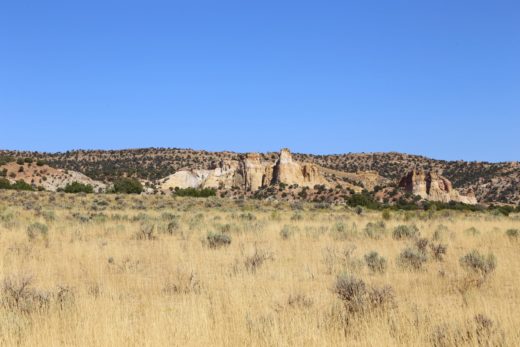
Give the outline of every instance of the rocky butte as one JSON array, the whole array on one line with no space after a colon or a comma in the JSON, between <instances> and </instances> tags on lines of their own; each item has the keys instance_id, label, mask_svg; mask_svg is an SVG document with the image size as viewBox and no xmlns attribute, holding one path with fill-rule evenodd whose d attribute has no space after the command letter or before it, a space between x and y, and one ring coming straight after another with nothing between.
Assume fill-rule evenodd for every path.
<instances>
[{"instance_id":1,"label":"rocky butte","mask_svg":"<svg viewBox=\"0 0 520 347\"><path fill-rule=\"evenodd\" d=\"M420 196L421 198L433 201L445 202L446 203L452 201L468 204L477 204L477 199L471 190L467 195L462 195L452 187L451 181L435 172L419 170L412 170L400 180L399 187L412 194Z\"/></svg>"},{"instance_id":2,"label":"rocky butte","mask_svg":"<svg viewBox=\"0 0 520 347\"><path fill-rule=\"evenodd\" d=\"M264 186L282 183L289 185L297 184L298 186L313 187L316 185L330 185L321 173L319 167L314 164L306 163L300 163L293 160L290 150L285 148L281 150L278 160L274 163L262 160L258 153L248 153L243 159L237 160L226 160L222 161L214 168L210 170L202 169L178 171L162 180L161 185L161 190L168 190L175 187L184 188L216 188L221 187L229 189L235 187L241 188L246 191L255 191Z\"/></svg>"}]
</instances>

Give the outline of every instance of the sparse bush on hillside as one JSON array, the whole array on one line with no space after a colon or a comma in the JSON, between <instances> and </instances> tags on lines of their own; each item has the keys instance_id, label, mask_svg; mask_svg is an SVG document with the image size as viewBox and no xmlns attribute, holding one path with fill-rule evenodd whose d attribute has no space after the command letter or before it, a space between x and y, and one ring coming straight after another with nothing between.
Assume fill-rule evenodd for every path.
<instances>
[{"instance_id":1,"label":"sparse bush on hillside","mask_svg":"<svg viewBox=\"0 0 520 347\"><path fill-rule=\"evenodd\" d=\"M5 165L15 160L14 159L14 158L10 156L0 156L0 166Z\"/></svg>"},{"instance_id":2,"label":"sparse bush on hillside","mask_svg":"<svg viewBox=\"0 0 520 347\"><path fill-rule=\"evenodd\" d=\"M93 187L89 184L83 184L77 181L67 184L63 190L66 193L93 193Z\"/></svg>"},{"instance_id":3,"label":"sparse bush on hillside","mask_svg":"<svg viewBox=\"0 0 520 347\"><path fill-rule=\"evenodd\" d=\"M124 177L118 179L114 181L114 185L113 189L115 193L132 194L139 194L143 192L143 187L139 180L138 180L134 178Z\"/></svg>"}]
</instances>

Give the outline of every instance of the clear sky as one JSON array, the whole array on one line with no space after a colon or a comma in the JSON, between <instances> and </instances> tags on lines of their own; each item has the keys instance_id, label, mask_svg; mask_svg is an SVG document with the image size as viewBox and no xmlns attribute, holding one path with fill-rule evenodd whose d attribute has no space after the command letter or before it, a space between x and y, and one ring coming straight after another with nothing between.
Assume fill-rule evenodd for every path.
<instances>
[{"instance_id":1,"label":"clear sky","mask_svg":"<svg viewBox=\"0 0 520 347\"><path fill-rule=\"evenodd\" d=\"M327 153L395 151L426 155L434 158L499 161L520 159L520 2L495 0L377 1L284 1L216 1L17 0L0 2L0 148L54 151L83 148L112 149L146 147L177 147L212 150L267 151L289 146L294 152Z\"/></svg>"}]
</instances>

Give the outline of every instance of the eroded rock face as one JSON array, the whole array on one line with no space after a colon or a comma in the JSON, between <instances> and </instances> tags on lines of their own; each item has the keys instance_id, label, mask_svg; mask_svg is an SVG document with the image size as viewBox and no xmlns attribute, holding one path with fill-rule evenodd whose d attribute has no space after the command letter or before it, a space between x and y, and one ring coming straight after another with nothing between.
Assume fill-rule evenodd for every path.
<instances>
[{"instance_id":1,"label":"eroded rock face","mask_svg":"<svg viewBox=\"0 0 520 347\"><path fill-rule=\"evenodd\" d=\"M167 190L177 187L182 188L214 188L223 187L228 189L233 187L237 187L246 191L255 191L264 186L280 183L284 183L289 185L296 184L300 186L314 187L316 185L329 185L328 181L322 176L318 167L314 164L300 163L293 161L291 153L288 149L282 149L279 158L275 163L262 161L260 154L256 153L250 153L240 160L232 160L222 161L214 170L181 170L169 176L162 181L161 188Z\"/></svg>"},{"instance_id":2,"label":"eroded rock face","mask_svg":"<svg viewBox=\"0 0 520 347\"><path fill-rule=\"evenodd\" d=\"M250 191L257 191L260 187L269 185L271 183L273 170L271 163L262 162L259 153L250 153L245 156L247 157L242 161L241 169L241 173L240 173L243 178L243 185L245 190Z\"/></svg>"},{"instance_id":3,"label":"eroded rock face","mask_svg":"<svg viewBox=\"0 0 520 347\"><path fill-rule=\"evenodd\" d=\"M425 199L433 201L445 202L446 203L451 201L460 202L468 204L477 204L477 200L472 192L470 192L466 195L461 195L458 191L454 189L450 181L446 178L434 172L427 172L420 170L412 170L400 180L399 187L403 188L408 192L412 194L417 195Z\"/></svg>"},{"instance_id":4,"label":"eroded rock face","mask_svg":"<svg viewBox=\"0 0 520 347\"><path fill-rule=\"evenodd\" d=\"M321 175L317 166L313 164L303 163L301 164L292 160L292 156L289 149L281 149L280 156L273 169L273 183L284 183L289 185L296 184L300 186L314 187L316 185L328 185L328 181Z\"/></svg>"}]
</instances>

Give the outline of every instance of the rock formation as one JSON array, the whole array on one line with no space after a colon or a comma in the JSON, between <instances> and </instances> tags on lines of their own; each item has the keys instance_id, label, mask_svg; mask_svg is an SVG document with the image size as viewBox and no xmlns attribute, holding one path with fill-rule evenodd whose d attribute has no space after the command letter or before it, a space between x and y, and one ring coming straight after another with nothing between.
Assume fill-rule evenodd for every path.
<instances>
[{"instance_id":1,"label":"rock formation","mask_svg":"<svg viewBox=\"0 0 520 347\"><path fill-rule=\"evenodd\" d=\"M293 161L292 156L289 149L281 149L280 156L273 169L273 183L284 183L289 185L296 184L300 186L314 187L316 185L329 185L325 178L321 174L317 166L313 164L304 163L302 164Z\"/></svg>"},{"instance_id":2,"label":"rock formation","mask_svg":"<svg viewBox=\"0 0 520 347\"><path fill-rule=\"evenodd\" d=\"M275 163L263 161L258 153L250 153L240 160L225 160L220 162L214 169L208 170L199 169L197 170L182 170L175 173L162 180L161 185L162 190L168 190L176 187L183 188L215 188L222 187L227 189L237 187L246 191L255 191L264 186L281 183L289 185L296 184L300 186L314 187L316 185L324 185L328 186L329 182L323 177L318 167L314 164L300 163L293 161L290 151L282 148L279 159Z\"/></svg>"},{"instance_id":3,"label":"rock formation","mask_svg":"<svg viewBox=\"0 0 520 347\"><path fill-rule=\"evenodd\" d=\"M433 201L445 202L446 203L452 201L468 204L477 204L477 200L472 192L470 192L466 195L461 195L458 191L454 189L450 181L444 177L435 172L418 170L412 170L400 180L399 187L412 194L420 196L421 198Z\"/></svg>"}]
</instances>

